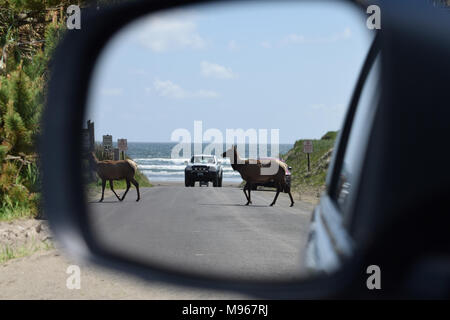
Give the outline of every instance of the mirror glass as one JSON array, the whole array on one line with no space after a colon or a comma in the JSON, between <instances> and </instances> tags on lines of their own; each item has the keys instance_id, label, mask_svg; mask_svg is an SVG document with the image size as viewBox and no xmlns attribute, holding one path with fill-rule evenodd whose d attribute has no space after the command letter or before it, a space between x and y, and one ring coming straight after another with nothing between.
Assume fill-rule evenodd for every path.
<instances>
[{"instance_id":1,"label":"mirror glass","mask_svg":"<svg viewBox=\"0 0 450 320\"><path fill-rule=\"evenodd\" d=\"M93 234L102 246L119 254L162 266L203 274L249 279L290 279L305 276L304 260L312 212L325 188L325 178L335 142L360 71L375 33L366 26L367 15L346 3L332 2L284 2L274 1L195 6L144 16L126 26L111 39L99 57L90 86L88 104L84 123L82 160L89 220Z\"/></svg>"}]
</instances>

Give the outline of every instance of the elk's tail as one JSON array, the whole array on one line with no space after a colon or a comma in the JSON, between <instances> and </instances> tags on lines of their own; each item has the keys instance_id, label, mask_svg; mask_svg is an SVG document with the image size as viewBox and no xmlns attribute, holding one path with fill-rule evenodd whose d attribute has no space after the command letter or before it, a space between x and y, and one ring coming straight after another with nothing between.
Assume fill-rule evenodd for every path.
<instances>
[{"instance_id":1,"label":"elk's tail","mask_svg":"<svg viewBox=\"0 0 450 320\"><path fill-rule=\"evenodd\" d=\"M278 163L280 166L280 168L281 166L286 173L288 170L288 165L285 163L281 161L278 161Z\"/></svg>"},{"instance_id":2,"label":"elk's tail","mask_svg":"<svg viewBox=\"0 0 450 320\"><path fill-rule=\"evenodd\" d=\"M137 170L137 165L134 161L130 159L126 159L126 160L133 169L135 173Z\"/></svg>"}]
</instances>

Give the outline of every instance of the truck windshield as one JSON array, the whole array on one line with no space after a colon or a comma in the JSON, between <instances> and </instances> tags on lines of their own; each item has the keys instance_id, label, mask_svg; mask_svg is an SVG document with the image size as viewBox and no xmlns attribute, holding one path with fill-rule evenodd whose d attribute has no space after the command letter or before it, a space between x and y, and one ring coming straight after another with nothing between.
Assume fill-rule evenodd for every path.
<instances>
[{"instance_id":1,"label":"truck windshield","mask_svg":"<svg viewBox=\"0 0 450 320\"><path fill-rule=\"evenodd\" d=\"M194 156L191 158L191 162L194 163L214 163L214 158L211 156Z\"/></svg>"}]
</instances>

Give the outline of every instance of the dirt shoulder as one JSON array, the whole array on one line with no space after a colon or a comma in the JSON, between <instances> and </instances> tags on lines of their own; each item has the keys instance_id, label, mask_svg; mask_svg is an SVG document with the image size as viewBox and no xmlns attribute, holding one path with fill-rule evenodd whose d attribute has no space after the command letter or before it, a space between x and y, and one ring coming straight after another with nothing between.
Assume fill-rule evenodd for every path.
<instances>
[{"instance_id":1,"label":"dirt shoulder","mask_svg":"<svg viewBox=\"0 0 450 320\"><path fill-rule=\"evenodd\" d=\"M42 250L47 250L53 248L52 237L48 224L46 220L28 219L18 219L20 220L6 221L0 221L0 264L12 259L29 255Z\"/></svg>"},{"instance_id":2,"label":"dirt shoulder","mask_svg":"<svg viewBox=\"0 0 450 320\"><path fill-rule=\"evenodd\" d=\"M321 192L320 190L312 189L310 190L294 191L292 192L293 194L294 199L299 200L310 203L316 205L319 203Z\"/></svg>"},{"instance_id":3,"label":"dirt shoulder","mask_svg":"<svg viewBox=\"0 0 450 320\"><path fill-rule=\"evenodd\" d=\"M120 273L102 269L92 266L80 265L80 289L68 289L66 285L67 280L70 275L66 273L68 266L76 264L71 259L64 257L58 250L54 249L43 252L39 252L27 257L11 260L0 265L0 299L153 299L157 300L164 299L247 299L251 297L233 293L210 290L196 289L159 283L151 283Z\"/></svg>"}]
</instances>

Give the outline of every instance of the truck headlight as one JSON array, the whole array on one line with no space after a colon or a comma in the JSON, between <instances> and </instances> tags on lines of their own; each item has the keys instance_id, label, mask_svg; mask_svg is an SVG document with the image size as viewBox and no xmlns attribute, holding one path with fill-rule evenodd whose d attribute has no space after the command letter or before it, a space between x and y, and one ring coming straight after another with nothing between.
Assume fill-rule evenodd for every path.
<instances>
[{"instance_id":1,"label":"truck headlight","mask_svg":"<svg viewBox=\"0 0 450 320\"><path fill-rule=\"evenodd\" d=\"M216 167L211 166L210 168L209 166L209 171L216 171Z\"/></svg>"}]
</instances>

